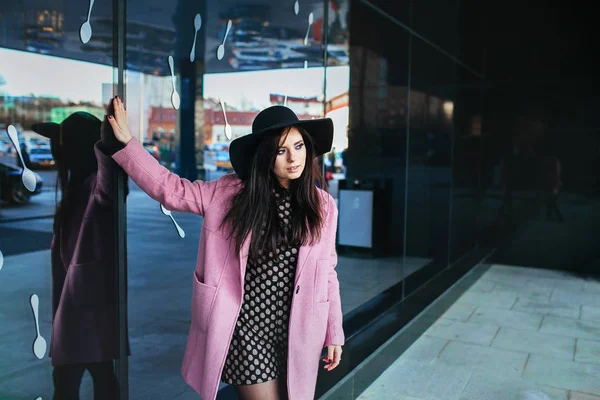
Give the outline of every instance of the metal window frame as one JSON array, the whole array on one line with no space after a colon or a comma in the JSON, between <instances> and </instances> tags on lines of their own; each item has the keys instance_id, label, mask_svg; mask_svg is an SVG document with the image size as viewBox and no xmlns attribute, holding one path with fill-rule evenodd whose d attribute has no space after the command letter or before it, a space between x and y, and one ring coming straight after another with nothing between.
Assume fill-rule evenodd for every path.
<instances>
[{"instance_id":1,"label":"metal window frame","mask_svg":"<svg viewBox=\"0 0 600 400\"><path fill-rule=\"evenodd\" d=\"M127 177L121 168L117 167L112 170L114 176L113 183L114 187L116 212L114 217L115 259L116 277L116 291L117 295L116 308L118 335L117 333L118 357L115 361L115 371L119 386L118 400L129 400L128 332L127 285L127 225L125 185ZM125 80L126 54L126 0L113 0L113 81L114 95L118 95L125 103Z\"/></svg>"}]
</instances>

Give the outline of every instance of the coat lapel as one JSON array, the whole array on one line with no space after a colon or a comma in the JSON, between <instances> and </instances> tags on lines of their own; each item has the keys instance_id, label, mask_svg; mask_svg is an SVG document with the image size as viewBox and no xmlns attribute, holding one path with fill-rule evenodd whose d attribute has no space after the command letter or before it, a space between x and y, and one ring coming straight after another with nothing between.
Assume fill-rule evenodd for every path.
<instances>
[{"instance_id":1,"label":"coat lapel","mask_svg":"<svg viewBox=\"0 0 600 400\"><path fill-rule=\"evenodd\" d=\"M240 284L243 289L249 251L249 250L252 233L251 232L245 240L239 253L240 266ZM308 245L299 247L297 267L295 277L295 283L297 283L300 275L313 249L313 246Z\"/></svg>"},{"instance_id":2,"label":"coat lapel","mask_svg":"<svg viewBox=\"0 0 600 400\"><path fill-rule=\"evenodd\" d=\"M313 249L313 246L312 246L306 245L308 246L301 246L299 250L297 266L295 278L295 284L297 284L298 280L303 269Z\"/></svg>"},{"instance_id":3,"label":"coat lapel","mask_svg":"<svg viewBox=\"0 0 600 400\"><path fill-rule=\"evenodd\" d=\"M246 270L249 251L250 242L251 240L252 232L250 232L244 242L240 250L238 257L240 261L240 287L244 287L245 274Z\"/></svg>"}]
</instances>

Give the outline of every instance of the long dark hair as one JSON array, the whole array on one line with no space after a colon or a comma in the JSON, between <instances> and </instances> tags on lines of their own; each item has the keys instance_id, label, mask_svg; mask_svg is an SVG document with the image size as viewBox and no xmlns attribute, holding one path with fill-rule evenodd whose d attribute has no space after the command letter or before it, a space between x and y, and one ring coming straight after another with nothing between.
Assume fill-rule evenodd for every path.
<instances>
[{"instance_id":1,"label":"long dark hair","mask_svg":"<svg viewBox=\"0 0 600 400\"><path fill-rule=\"evenodd\" d=\"M55 235L58 235L62 224L64 206L67 201L69 189L68 188L68 182L69 172L65 164L63 153L59 142L59 138L54 137L50 139L51 147L51 151L57 171L57 177L55 189L55 200L56 206L53 224L53 231ZM59 191L61 195L61 200L58 199Z\"/></svg>"},{"instance_id":2,"label":"long dark hair","mask_svg":"<svg viewBox=\"0 0 600 400\"><path fill-rule=\"evenodd\" d=\"M277 244L288 239L279 227L277 208L272 192L279 184L273 170L281 137L286 137L292 127L286 127L267 136L260 142L252 160L252 164L248 178L244 180L238 193L234 196L231 208L223 221L222 226L229 222L231 226L231 234L234 238L236 251L239 253L245 239L253 231L250 246L250 254L257 256L259 251L276 253ZM314 243L321 239L321 231L324 219L322 213L321 200L316 184L322 184L321 173L314 156L314 146L310 135L301 127L296 126L303 138L306 149L306 158L304 170L299 178L290 182L288 190L291 198L292 214L289 244L301 246Z\"/></svg>"},{"instance_id":3,"label":"long dark hair","mask_svg":"<svg viewBox=\"0 0 600 400\"><path fill-rule=\"evenodd\" d=\"M97 162L93 146L93 142L95 138L99 138L99 132L81 132L82 136L84 134L92 136L86 142L81 140L72 142L70 137L61 133L62 138L53 137L51 140L51 149L57 170L57 179L55 197L57 206L54 218L53 230L55 234L59 232L61 226L65 219L73 209L72 204L79 200L77 196L80 190L87 178L97 171ZM59 189L61 194L60 202L58 199L58 195Z\"/></svg>"}]
</instances>

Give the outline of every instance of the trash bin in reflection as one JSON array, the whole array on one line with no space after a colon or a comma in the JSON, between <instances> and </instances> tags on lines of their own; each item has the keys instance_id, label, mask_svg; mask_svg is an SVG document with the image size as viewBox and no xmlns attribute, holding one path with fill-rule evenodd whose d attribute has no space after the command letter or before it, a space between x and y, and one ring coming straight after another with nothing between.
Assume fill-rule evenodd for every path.
<instances>
[{"instance_id":1,"label":"trash bin in reflection","mask_svg":"<svg viewBox=\"0 0 600 400\"><path fill-rule=\"evenodd\" d=\"M391 180L387 179L355 180L339 180L338 203L339 213L337 243L339 252L361 254L376 257L384 256L389 253L389 243L391 212Z\"/></svg>"}]
</instances>

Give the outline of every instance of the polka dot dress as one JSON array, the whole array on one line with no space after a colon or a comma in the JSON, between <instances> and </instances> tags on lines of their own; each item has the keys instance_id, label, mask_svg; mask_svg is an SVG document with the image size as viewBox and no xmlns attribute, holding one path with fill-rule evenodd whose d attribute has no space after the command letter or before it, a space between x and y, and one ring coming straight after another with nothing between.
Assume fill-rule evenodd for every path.
<instances>
[{"instance_id":1,"label":"polka dot dress","mask_svg":"<svg viewBox=\"0 0 600 400\"><path fill-rule=\"evenodd\" d=\"M284 244L279 245L275 253L264 254L260 251L257 257L249 257L246 271L243 303L236 324L221 378L223 382L233 385L248 385L265 382L277 378L285 373L287 366L288 324L296 269L298 248ZM286 234L291 217L291 207L289 193L282 187L272 191L275 197L280 223Z\"/></svg>"}]
</instances>

